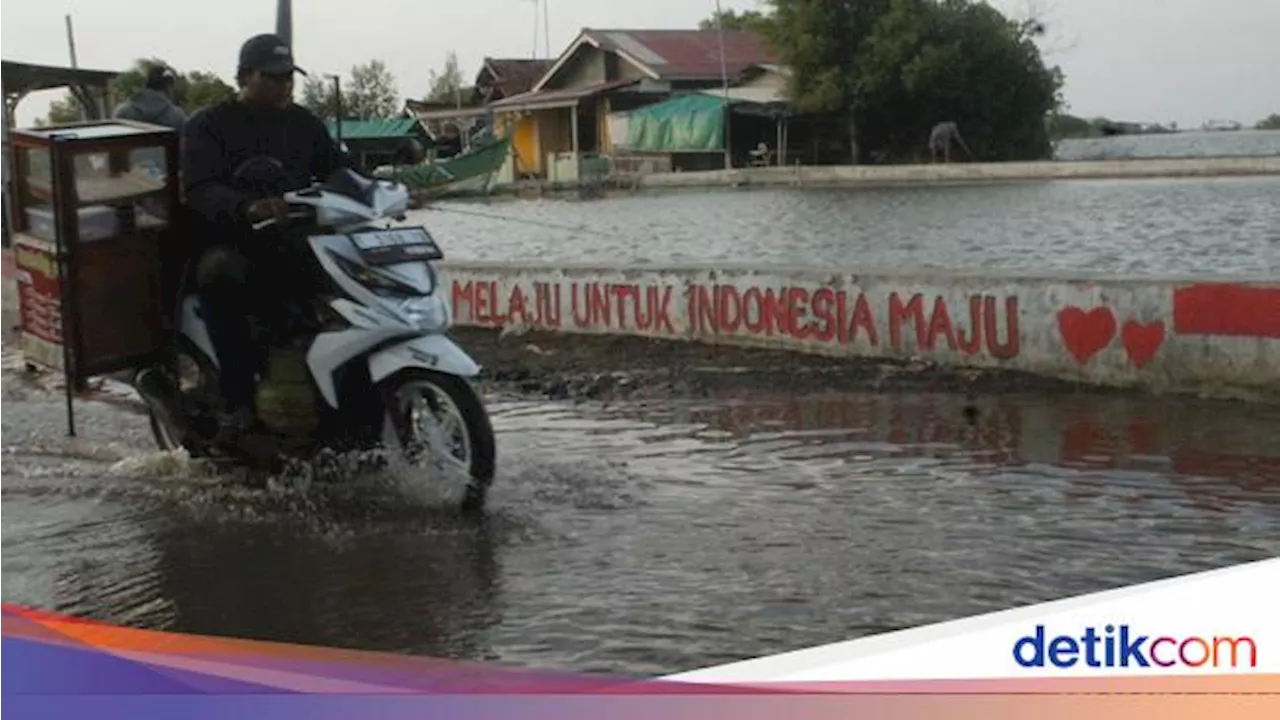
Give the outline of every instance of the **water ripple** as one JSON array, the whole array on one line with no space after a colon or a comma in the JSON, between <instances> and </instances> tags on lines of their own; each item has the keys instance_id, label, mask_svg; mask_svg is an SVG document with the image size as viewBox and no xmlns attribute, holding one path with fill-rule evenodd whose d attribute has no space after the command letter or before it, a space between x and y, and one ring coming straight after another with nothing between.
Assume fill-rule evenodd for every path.
<instances>
[{"instance_id":1,"label":"water ripple","mask_svg":"<svg viewBox=\"0 0 1280 720\"><path fill-rule=\"evenodd\" d=\"M430 226L452 259L544 262L642 263L661 257L664 263L715 262L873 268L889 270L956 269L1020 272L1070 271L1125 275L1182 274L1201 275L1280 274L1280 177L1206 179L1080 180L883 189L839 188L700 190L633 195L590 201L544 199L495 202L488 211L511 221L449 213L449 205L415 214L409 221ZM533 224L540 222L582 228L576 231Z\"/></svg>"}]
</instances>

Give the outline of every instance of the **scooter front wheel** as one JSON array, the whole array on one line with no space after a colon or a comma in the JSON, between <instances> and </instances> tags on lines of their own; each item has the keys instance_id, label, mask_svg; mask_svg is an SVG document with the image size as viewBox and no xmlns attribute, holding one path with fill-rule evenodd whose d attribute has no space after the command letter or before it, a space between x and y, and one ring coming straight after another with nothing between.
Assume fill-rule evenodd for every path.
<instances>
[{"instance_id":1,"label":"scooter front wheel","mask_svg":"<svg viewBox=\"0 0 1280 720\"><path fill-rule=\"evenodd\" d=\"M483 510L489 489L495 474L496 443L489 416L479 395L470 383L463 378L420 368L407 368L396 373L379 383L403 455L412 465L427 460L445 474L441 480L463 483L461 509L467 513L477 513Z\"/></svg>"}]
</instances>

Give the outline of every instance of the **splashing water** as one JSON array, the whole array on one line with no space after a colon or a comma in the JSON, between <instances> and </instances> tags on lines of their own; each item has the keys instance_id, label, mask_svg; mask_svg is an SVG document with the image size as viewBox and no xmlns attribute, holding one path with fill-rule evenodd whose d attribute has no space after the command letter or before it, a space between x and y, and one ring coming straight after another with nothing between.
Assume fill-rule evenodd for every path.
<instances>
[{"instance_id":1,"label":"splashing water","mask_svg":"<svg viewBox=\"0 0 1280 720\"><path fill-rule=\"evenodd\" d=\"M440 461L411 462L406 456L390 422L384 424L380 446L374 449L343 452L326 449L306 458L292 458L286 461L283 470L264 478L266 491L279 495L294 495L318 500L320 494L329 496L344 495L360 501L362 505L373 506L385 502L402 507L407 505L425 509L438 509L458 505L463 498L468 479L448 471Z\"/></svg>"},{"instance_id":2,"label":"splashing water","mask_svg":"<svg viewBox=\"0 0 1280 720\"><path fill-rule=\"evenodd\" d=\"M405 455L392 425L388 419L383 428L381 448L374 453L380 466L380 474L389 487L416 504L433 507L455 506L462 501L469 478L450 471L446 466L442 458L434 457L424 462L411 462Z\"/></svg>"},{"instance_id":3,"label":"splashing water","mask_svg":"<svg viewBox=\"0 0 1280 720\"><path fill-rule=\"evenodd\" d=\"M185 479L194 480L219 478L219 474L216 466L210 461L199 459L193 459L184 448L173 451L159 451L137 454L131 454L116 461L107 470L108 475L118 477L131 477L153 479Z\"/></svg>"}]
</instances>

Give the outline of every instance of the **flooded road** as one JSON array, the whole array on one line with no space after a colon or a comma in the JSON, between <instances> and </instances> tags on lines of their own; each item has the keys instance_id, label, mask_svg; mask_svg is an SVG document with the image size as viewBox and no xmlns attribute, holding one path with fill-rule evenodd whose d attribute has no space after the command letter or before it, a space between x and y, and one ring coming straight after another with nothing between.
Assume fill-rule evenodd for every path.
<instances>
[{"instance_id":1,"label":"flooded road","mask_svg":"<svg viewBox=\"0 0 1280 720\"><path fill-rule=\"evenodd\" d=\"M503 662L536 667L636 674L668 673L1274 556L1280 541L1280 408L1079 394L862 389L851 382L736 381L724 363L715 372L685 368L659 392L593 396L488 385L499 442L499 471L487 520L466 523L434 510L425 493L387 478L346 479L299 473L258 491L155 453L142 415L113 403L79 401L76 406L82 438L65 438L61 396L27 387L8 369L3 382L3 600L141 627ZM780 378L803 374L789 366L775 370Z\"/></svg>"}]
</instances>

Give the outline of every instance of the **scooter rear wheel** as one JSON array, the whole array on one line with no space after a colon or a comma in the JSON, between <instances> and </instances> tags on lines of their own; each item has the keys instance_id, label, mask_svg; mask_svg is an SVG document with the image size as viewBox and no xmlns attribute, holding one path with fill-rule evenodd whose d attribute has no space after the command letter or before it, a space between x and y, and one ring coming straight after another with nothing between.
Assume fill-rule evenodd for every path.
<instances>
[{"instance_id":1,"label":"scooter rear wheel","mask_svg":"<svg viewBox=\"0 0 1280 720\"><path fill-rule=\"evenodd\" d=\"M176 367L180 376L174 379L183 389L183 393L202 393L217 385L216 371L206 363L196 350L185 341L180 344L176 354ZM163 451L171 452L181 449L186 451L191 458L207 456L203 443L186 441L191 438L180 437L180 432L175 428L169 427L153 410L149 410L149 423L158 447ZM188 423L201 420L199 418L185 417L184 421ZM180 396L179 402L183 402Z\"/></svg>"}]
</instances>

